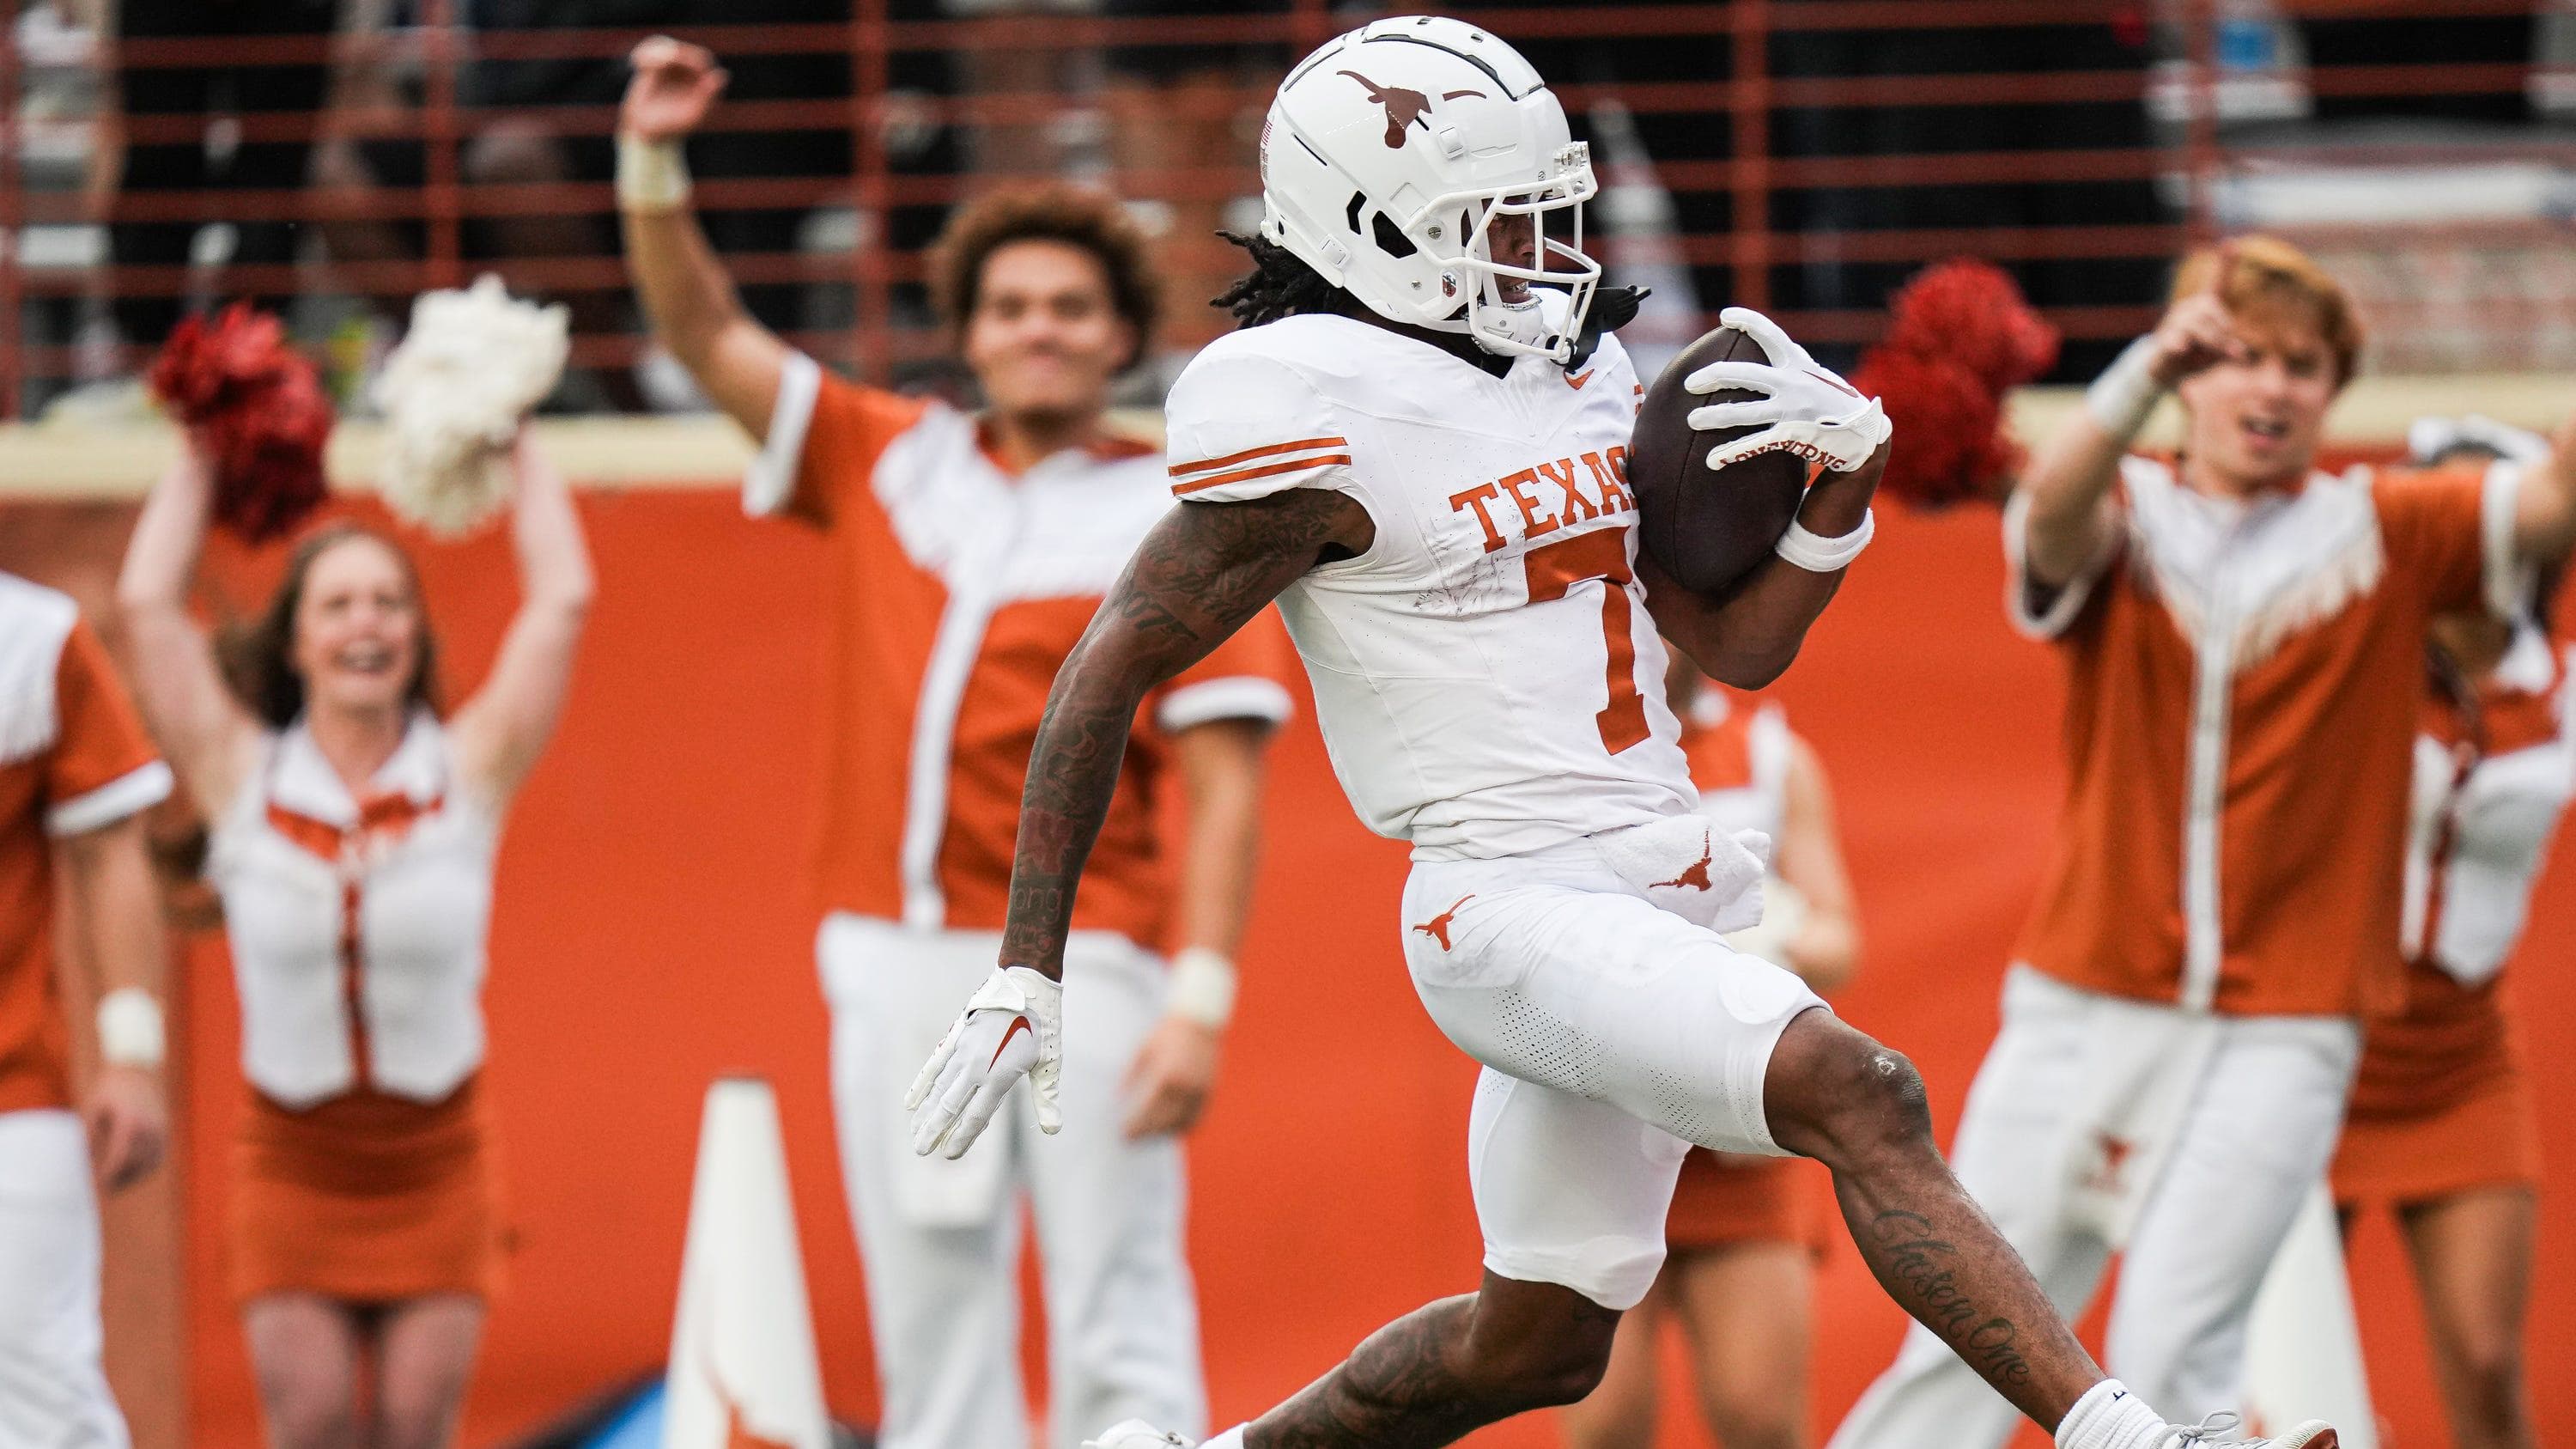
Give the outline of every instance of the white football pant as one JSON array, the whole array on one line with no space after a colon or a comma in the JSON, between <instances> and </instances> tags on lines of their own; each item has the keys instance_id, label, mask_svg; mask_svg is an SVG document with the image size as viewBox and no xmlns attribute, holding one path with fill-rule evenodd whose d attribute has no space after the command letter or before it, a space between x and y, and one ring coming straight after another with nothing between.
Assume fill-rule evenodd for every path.
<instances>
[{"instance_id":1,"label":"white football pant","mask_svg":"<svg viewBox=\"0 0 2576 1449\"><path fill-rule=\"evenodd\" d=\"M1019 1363L1020 1204L1026 1200L1035 1223L1047 1312L1052 1445L1067 1449L1118 1420L1136 1417L1195 1437L1205 1431L1194 1285L1185 1259L1184 1158L1175 1138L1124 1139L1122 1077L1164 1009L1165 971L1158 959L1120 936L1079 932L1066 948L1061 1132L1040 1135L1024 1089L1016 1092L971 1151L958 1161L916 1156L902 1099L912 1076L997 960L998 932L922 931L844 913L824 921L817 948L831 1014L833 1095L846 1187L860 1245L883 1405L881 1449L1020 1449L1029 1442L1029 1414Z\"/></svg>"},{"instance_id":2,"label":"white football pant","mask_svg":"<svg viewBox=\"0 0 2576 1449\"><path fill-rule=\"evenodd\" d=\"M2360 1043L2356 1024L2337 1018L2219 1017L2207 1037L2209 1057L2180 1102L2160 1174L2142 1188L2107 1332L2106 1368L2171 1422L2188 1423L2238 1407L2247 1320L2257 1288L2306 1195L2330 1161ZM2080 990L2023 968L2006 981L2003 1025L1971 1089L1952 1156L1953 1171L2024 1260L2065 1319L2080 1318L2098 1287L2115 1245L2082 1208L2080 1184L2105 1164L2092 1082L2104 1060L2132 1050L2139 1032L2209 1019ZM1895 1364L1871 1386L1835 1434L1829 1449L2001 1449L2021 1416L1929 1330L1912 1327Z\"/></svg>"},{"instance_id":3,"label":"white football pant","mask_svg":"<svg viewBox=\"0 0 2576 1449\"><path fill-rule=\"evenodd\" d=\"M76 1114L58 1109L0 1113L0 1445L42 1446L46 1449L125 1449L130 1440L102 1370L100 1227L84 1128Z\"/></svg>"},{"instance_id":4,"label":"white football pant","mask_svg":"<svg viewBox=\"0 0 2576 1449\"><path fill-rule=\"evenodd\" d=\"M1611 868L1591 838L1501 860L1417 861L1404 891L1405 946L1414 984L1433 1020L1453 1043L1484 1065L1470 1121L1469 1168L1488 1269L1508 1279L1565 1285L1603 1306L1625 1310L1642 1299L1664 1260L1664 1226L1682 1159L1691 1143L1731 1152L1778 1155L1763 1108L1763 1078L1773 1050L1791 1020L1823 1002L1789 971L1731 949L1719 935L1655 905Z\"/></svg>"}]
</instances>

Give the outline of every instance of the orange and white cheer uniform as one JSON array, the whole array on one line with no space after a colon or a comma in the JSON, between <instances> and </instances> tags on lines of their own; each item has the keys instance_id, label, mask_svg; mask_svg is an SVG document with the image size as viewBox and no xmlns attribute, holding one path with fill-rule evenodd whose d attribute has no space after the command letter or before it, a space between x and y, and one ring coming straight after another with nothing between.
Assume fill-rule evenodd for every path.
<instances>
[{"instance_id":1,"label":"orange and white cheer uniform","mask_svg":"<svg viewBox=\"0 0 2576 1449\"><path fill-rule=\"evenodd\" d=\"M799 354L789 358L763 449L744 482L749 513L798 518L825 531L833 556L829 749L815 883L825 912L817 953L832 1015L834 1092L845 1176L862 1251L885 1410L880 1442L890 1449L1012 1449L1028 1439L1017 1348L1017 1195L1026 1191L1037 1223L1050 1325L1051 1401L1057 1443L1128 1417L1194 1430L1205 1418L1193 1289L1184 1254L1182 1155L1173 1139L1124 1140L1120 1080L1161 1013L1172 879L1156 828L1175 733L1222 720L1277 723L1288 717L1287 650L1274 622L1257 624L1149 699L1078 898L1065 963L1064 1128L1041 1145L1024 1097L992 1131L1010 1146L951 1160L915 1156L902 1102L912 1074L997 959L1027 763L1054 676L1144 535L1171 507L1161 455L1138 443L1062 452L1013 475L985 450L975 416L841 381Z\"/></svg>"},{"instance_id":2,"label":"orange and white cheer uniform","mask_svg":"<svg viewBox=\"0 0 2576 1449\"><path fill-rule=\"evenodd\" d=\"M1642 1298L1662 1265L1666 1216L1687 1147L1777 1155L1762 1108L1762 1073L1787 1022L1822 1003L1790 972L1732 950L1718 934L1758 918L1761 859L1702 817L1662 686L1666 656L1633 573L1636 540L1625 458L1640 388L1623 348L1606 336L1581 372L1524 355L1500 377L1424 342L1351 318L1305 314L1221 337L1191 362L1166 402L1175 493L1225 503L1306 487L1342 493L1366 509L1375 531L1366 553L1315 567L1283 592L1279 606L1306 665L1330 759L1355 810L1376 832L1413 843L1401 931L1415 988L1443 1034L1484 1066L1469 1123L1469 1166L1489 1270L1515 1280L1555 1283L1622 1310Z\"/></svg>"},{"instance_id":3,"label":"orange and white cheer uniform","mask_svg":"<svg viewBox=\"0 0 2576 1449\"><path fill-rule=\"evenodd\" d=\"M1816 1164L1795 1159L1719 1154L1695 1148L1685 1158L1667 1219L1666 1238L1670 1250L1716 1249L1755 1243L1786 1243L1822 1257L1838 1230L1824 1173ZM1700 809L1723 832L1756 830L1777 843L1782 837L1794 740L1783 710L1775 703L1751 704L1714 687L1704 690L1685 720L1681 743L1700 794ZM1738 933L1733 944L1769 959L1768 953L1748 942L1749 933ZM1777 878L1772 879L1770 908L1779 910Z\"/></svg>"},{"instance_id":4,"label":"orange and white cheer uniform","mask_svg":"<svg viewBox=\"0 0 2576 1449\"><path fill-rule=\"evenodd\" d=\"M2330 1180L2339 1204L2416 1203L2482 1187L2537 1187L2539 1162L2535 1109L2518 1030L2500 993L2503 971L2525 926L2533 886L2576 783L2576 732L2570 732L2568 661L2538 629L2524 625L2494 673L2476 686L2474 709L2436 694L2416 744L2415 798L2403 915L2409 997L2403 1014L2370 1023Z\"/></svg>"},{"instance_id":5,"label":"orange and white cheer uniform","mask_svg":"<svg viewBox=\"0 0 2576 1449\"><path fill-rule=\"evenodd\" d=\"M159 802L171 789L171 773L156 756L98 641L68 596L0 572L0 1443L123 1449L129 1439L101 1367L100 1230L85 1132L72 1106L68 1025L58 990L53 929L55 841L112 825Z\"/></svg>"},{"instance_id":6,"label":"orange and white cheer uniform","mask_svg":"<svg viewBox=\"0 0 2576 1449\"><path fill-rule=\"evenodd\" d=\"M221 898L242 1016L241 1066L251 1093L235 1152L230 1217L231 1279L237 1299L303 1292L351 1303L390 1303L437 1293L491 1297L501 1274L502 1217L486 1112L477 1090L485 1038L480 1003L500 819L459 771L448 733L423 709L364 790L352 794L300 722L265 738L258 767L210 832L207 876Z\"/></svg>"},{"instance_id":7,"label":"orange and white cheer uniform","mask_svg":"<svg viewBox=\"0 0 2576 1449\"><path fill-rule=\"evenodd\" d=\"M2500 994L2500 976L2524 928L2533 885L2576 781L2576 735L2567 730L2568 663L2540 629L2524 621L2492 674L2472 687L2472 704L2435 688L2417 741L2402 921L2408 997L2404 1013L2370 1022L2327 1186L2345 1212L2377 1203L2403 1207L2482 1189L2536 1189L2539 1169L2535 1109L2517 1028ZM2251 1326L2247 1394L2266 1421L2331 1412L2338 1422L2366 1422L2373 1411L2357 1328L2321 1342L2320 1324L2351 1324L2353 1313L2341 1233L2322 1189L2274 1262L2257 1299Z\"/></svg>"},{"instance_id":8,"label":"orange and white cheer uniform","mask_svg":"<svg viewBox=\"0 0 2576 1449\"><path fill-rule=\"evenodd\" d=\"M2236 1406L2252 1297L2308 1190L2326 1168L2359 1049L2361 1019L2396 1012L2406 999L2399 929L2415 737L2427 693L2422 658L2429 620L2444 611L2514 608L2523 587L2511 549L2515 468L2429 473L2361 467L2239 502L2191 492L2164 461L2126 458L2113 494L2122 521L2098 556L2050 598L2023 574L2024 501L2004 514L2010 615L2030 635L2056 641L2069 664L2067 805L2004 996L2004 1025L1973 1087L1951 1159L1957 1172L2071 1320L2082 1313L2115 1249L2126 1256L2107 1341L2109 1370L2163 1412L2185 1422ZM1937 1339L1920 1329L1834 1437L1834 1449L1892 1449L1937 1438L1971 1448L2003 1445L2018 1417Z\"/></svg>"}]
</instances>

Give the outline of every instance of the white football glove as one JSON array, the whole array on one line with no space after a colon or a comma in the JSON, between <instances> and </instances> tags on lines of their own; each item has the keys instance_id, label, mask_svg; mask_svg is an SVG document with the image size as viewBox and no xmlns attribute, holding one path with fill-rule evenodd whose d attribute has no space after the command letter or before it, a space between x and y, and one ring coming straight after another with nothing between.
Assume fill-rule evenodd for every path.
<instances>
[{"instance_id":1,"label":"white football glove","mask_svg":"<svg viewBox=\"0 0 2576 1449\"><path fill-rule=\"evenodd\" d=\"M1022 1076L1030 1079L1040 1131L1053 1135L1062 1126L1058 1098L1062 1051L1062 985L1029 967L996 968L975 992L912 1083L904 1105L913 1115L913 1148L921 1156L941 1150L950 1161L961 1157L987 1126Z\"/></svg>"},{"instance_id":2,"label":"white football glove","mask_svg":"<svg viewBox=\"0 0 2576 1449\"><path fill-rule=\"evenodd\" d=\"M1840 377L1816 364L1811 355L1762 313L1733 306L1721 312L1720 323L1745 333L1761 344L1769 364L1723 360L1703 366L1685 378L1684 389L1695 396L1737 389L1764 394L1759 400L1706 404L1691 411L1687 421L1695 431L1754 426L1764 430L1713 448L1706 463L1713 471L1758 454L1787 450L1836 472L1855 471L1888 440L1892 428L1877 399L1865 398Z\"/></svg>"}]
</instances>

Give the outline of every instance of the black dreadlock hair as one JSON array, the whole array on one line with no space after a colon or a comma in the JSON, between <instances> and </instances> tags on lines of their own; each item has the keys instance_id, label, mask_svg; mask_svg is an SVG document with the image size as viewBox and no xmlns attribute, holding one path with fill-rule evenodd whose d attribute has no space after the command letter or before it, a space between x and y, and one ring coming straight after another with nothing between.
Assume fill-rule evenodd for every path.
<instances>
[{"instance_id":1,"label":"black dreadlock hair","mask_svg":"<svg viewBox=\"0 0 2576 1449\"><path fill-rule=\"evenodd\" d=\"M1220 231L1217 235L1245 249L1254 267L1209 304L1231 313L1238 328L1256 327L1299 314L1355 315L1357 300L1343 289L1332 284L1287 249L1259 235Z\"/></svg>"},{"instance_id":2,"label":"black dreadlock hair","mask_svg":"<svg viewBox=\"0 0 2576 1449\"><path fill-rule=\"evenodd\" d=\"M1362 304L1346 290L1331 283L1288 250L1262 236L1220 231L1218 235L1248 251L1255 269L1239 279L1209 304L1231 312L1239 329L1255 327L1300 314L1359 316ZM1632 321L1649 289L1622 287L1597 290L1567 366L1570 370L1583 367L1597 346L1599 337Z\"/></svg>"}]
</instances>

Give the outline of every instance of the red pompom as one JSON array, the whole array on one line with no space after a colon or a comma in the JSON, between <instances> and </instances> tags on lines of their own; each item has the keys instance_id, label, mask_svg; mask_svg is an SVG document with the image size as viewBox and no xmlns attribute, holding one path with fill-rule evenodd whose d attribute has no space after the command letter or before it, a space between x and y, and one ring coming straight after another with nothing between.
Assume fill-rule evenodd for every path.
<instances>
[{"instance_id":1,"label":"red pompom","mask_svg":"<svg viewBox=\"0 0 2576 1449\"><path fill-rule=\"evenodd\" d=\"M1976 259L1960 258L1934 264L1916 275L1893 297L1890 329L1852 377L1855 387L1882 400L1897 439L1881 487L1918 506L1938 507L1973 499L1999 502L2021 460L2021 450L2000 430L2003 394L2046 373L2056 360L2058 331L2030 308L2013 279L1999 268Z\"/></svg>"},{"instance_id":2,"label":"red pompom","mask_svg":"<svg viewBox=\"0 0 2576 1449\"><path fill-rule=\"evenodd\" d=\"M1954 360L1883 348L1873 349L1850 380L1857 390L1880 399L1896 440L1879 487L1919 507L1936 508L1974 499L1994 501L2020 464L2019 450L2001 430L2001 400L1978 377Z\"/></svg>"},{"instance_id":3,"label":"red pompom","mask_svg":"<svg viewBox=\"0 0 2576 1449\"><path fill-rule=\"evenodd\" d=\"M213 471L213 521L255 542L284 534L321 504L327 492L322 453L334 420L331 406L311 363L287 345L279 319L236 302L211 320L191 315L174 330L149 373L151 388L194 437Z\"/></svg>"},{"instance_id":4,"label":"red pompom","mask_svg":"<svg viewBox=\"0 0 2576 1449\"><path fill-rule=\"evenodd\" d=\"M1893 321L1881 344L1888 350L1953 359L1995 395L2044 375L2055 364L2059 343L2057 329L2031 309L2011 276L1988 262L1960 257L1928 267L1906 284L1891 302Z\"/></svg>"}]
</instances>

